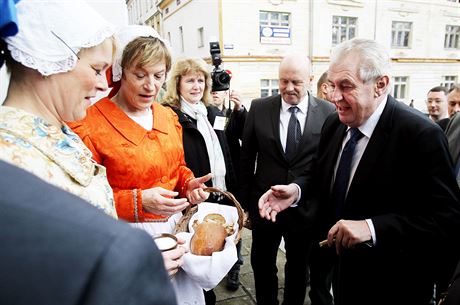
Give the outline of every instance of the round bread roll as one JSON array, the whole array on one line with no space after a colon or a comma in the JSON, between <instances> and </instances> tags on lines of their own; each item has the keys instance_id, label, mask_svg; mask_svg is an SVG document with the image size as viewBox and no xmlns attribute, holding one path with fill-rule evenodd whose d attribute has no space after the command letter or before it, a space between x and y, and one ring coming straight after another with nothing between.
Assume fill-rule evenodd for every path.
<instances>
[{"instance_id":1,"label":"round bread roll","mask_svg":"<svg viewBox=\"0 0 460 305\"><path fill-rule=\"evenodd\" d=\"M214 252L223 250L225 243L225 238L227 237L227 233L223 225L214 222L208 221L204 221L196 227L194 235L192 237L190 244L190 249L192 254L204 256L210 256Z\"/></svg>"},{"instance_id":2,"label":"round bread roll","mask_svg":"<svg viewBox=\"0 0 460 305\"><path fill-rule=\"evenodd\" d=\"M214 222L223 225L224 227L226 223L226 219L221 214L215 213L210 213L205 216L203 220L205 222L209 221L210 222Z\"/></svg>"}]
</instances>

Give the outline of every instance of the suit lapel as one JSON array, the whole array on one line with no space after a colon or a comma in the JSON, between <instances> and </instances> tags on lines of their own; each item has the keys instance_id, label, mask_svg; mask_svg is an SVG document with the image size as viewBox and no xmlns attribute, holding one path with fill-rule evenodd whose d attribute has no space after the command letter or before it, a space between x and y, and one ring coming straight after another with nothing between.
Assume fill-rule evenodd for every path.
<instances>
[{"instance_id":1,"label":"suit lapel","mask_svg":"<svg viewBox=\"0 0 460 305\"><path fill-rule=\"evenodd\" d=\"M361 185L368 182L369 178L376 172L375 167L380 154L384 151L388 141L391 128L393 114L395 107L395 100L389 96L387 103L377 124L368 143L359 163L355 173L348 192L347 199L353 196L354 185Z\"/></svg>"},{"instance_id":2,"label":"suit lapel","mask_svg":"<svg viewBox=\"0 0 460 305\"><path fill-rule=\"evenodd\" d=\"M271 105L270 106L271 108L269 113L271 114L271 119L272 131L277 144L276 145L282 156L285 156L284 150L280 139L280 115L281 101L281 97L282 96L278 95L270 101Z\"/></svg>"},{"instance_id":3,"label":"suit lapel","mask_svg":"<svg viewBox=\"0 0 460 305\"><path fill-rule=\"evenodd\" d=\"M317 118L318 104L312 95L308 92L308 108L304 127L301 139L300 138L299 148L296 155L291 162L295 162L301 155L303 157L302 150L309 149L312 144L312 135L321 133L322 124L324 123L324 120Z\"/></svg>"},{"instance_id":4,"label":"suit lapel","mask_svg":"<svg viewBox=\"0 0 460 305\"><path fill-rule=\"evenodd\" d=\"M318 102L310 93L309 96L309 103L307 115L305 125L304 131L305 137L301 137L304 142L308 137L309 135L314 134L319 134L321 131L324 121L324 119L315 119L317 116L318 106L319 108ZM306 130L307 132L306 134L305 132Z\"/></svg>"},{"instance_id":5,"label":"suit lapel","mask_svg":"<svg viewBox=\"0 0 460 305\"><path fill-rule=\"evenodd\" d=\"M321 158L325 158L325 162L320 162L326 165L326 174L327 172L326 181L331 181L330 186L329 192L332 188L332 185L334 181L334 172L335 166L338 161L338 156L342 148L343 139L344 139L347 128L347 126L341 123L337 127L329 142L329 148L327 151L328 153L324 156L318 156ZM339 120L337 115L337 120Z\"/></svg>"}]
</instances>

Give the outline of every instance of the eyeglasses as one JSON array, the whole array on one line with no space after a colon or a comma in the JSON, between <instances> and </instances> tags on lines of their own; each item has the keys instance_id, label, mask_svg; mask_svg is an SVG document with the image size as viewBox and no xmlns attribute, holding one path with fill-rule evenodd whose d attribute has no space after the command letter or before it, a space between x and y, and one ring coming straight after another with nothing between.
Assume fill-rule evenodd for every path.
<instances>
[{"instance_id":1,"label":"eyeglasses","mask_svg":"<svg viewBox=\"0 0 460 305\"><path fill-rule=\"evenodd\" d=\"M80 60L79 56L75 52L66 42L55 33L52 30L51 33L65 45L77 58L79 60Z\"/></svg>"}]
</instances>

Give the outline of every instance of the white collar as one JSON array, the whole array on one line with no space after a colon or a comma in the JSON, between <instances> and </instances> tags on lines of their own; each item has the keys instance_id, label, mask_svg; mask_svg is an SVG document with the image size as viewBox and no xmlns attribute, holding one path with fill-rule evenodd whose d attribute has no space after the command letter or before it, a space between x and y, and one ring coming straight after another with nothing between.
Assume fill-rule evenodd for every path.
<instances>
[{"instance_id":1,"label":"white collar","mask_svg":"<svg viewBox=\"0 0 460 305\"><path fill-rule=\"evenodd\" d=\"M388 94L384 99L369 118L360 126L358 127L361 132L368 138L370 138L381 116L386 105L388 98Z\"/></svg>"},{"instance_id":2,"label":"white collar","mask_svg":"<svg viewBox=\"0 0 460 305\"><path fill-rule=\"evenodd\" d=\"M281 111L284 112L289 112L289 110L288 109L293 106L297 106L302 114L306 115L306 114L308 110L308 106L309 92L307 92L307 93L304 97L297 105L293 105L286 103L282 97L281 98L282 103L281 104Z\"/></svg>"}]
</instances>

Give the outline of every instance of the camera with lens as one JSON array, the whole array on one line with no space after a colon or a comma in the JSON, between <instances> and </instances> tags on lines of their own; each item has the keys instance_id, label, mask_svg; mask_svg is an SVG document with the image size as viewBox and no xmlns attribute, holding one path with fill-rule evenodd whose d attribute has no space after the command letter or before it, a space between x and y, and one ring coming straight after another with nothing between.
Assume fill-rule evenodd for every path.
<instances>
[{"instance_id":1,"label":"camera with lens","mask_svg":"<svg viewBox=\"0 0 460 305\"><path fill-rule=\"evenodd\" d=\"M230 89L230 83L231 75L226 71L220 68L220 66L222 63L221 53L220 49L219 42L210 42L210 51L212 60L212 64L214 68L211 74L212 80L212 91L224 91Z\"/></svg>"}]
</instances>

